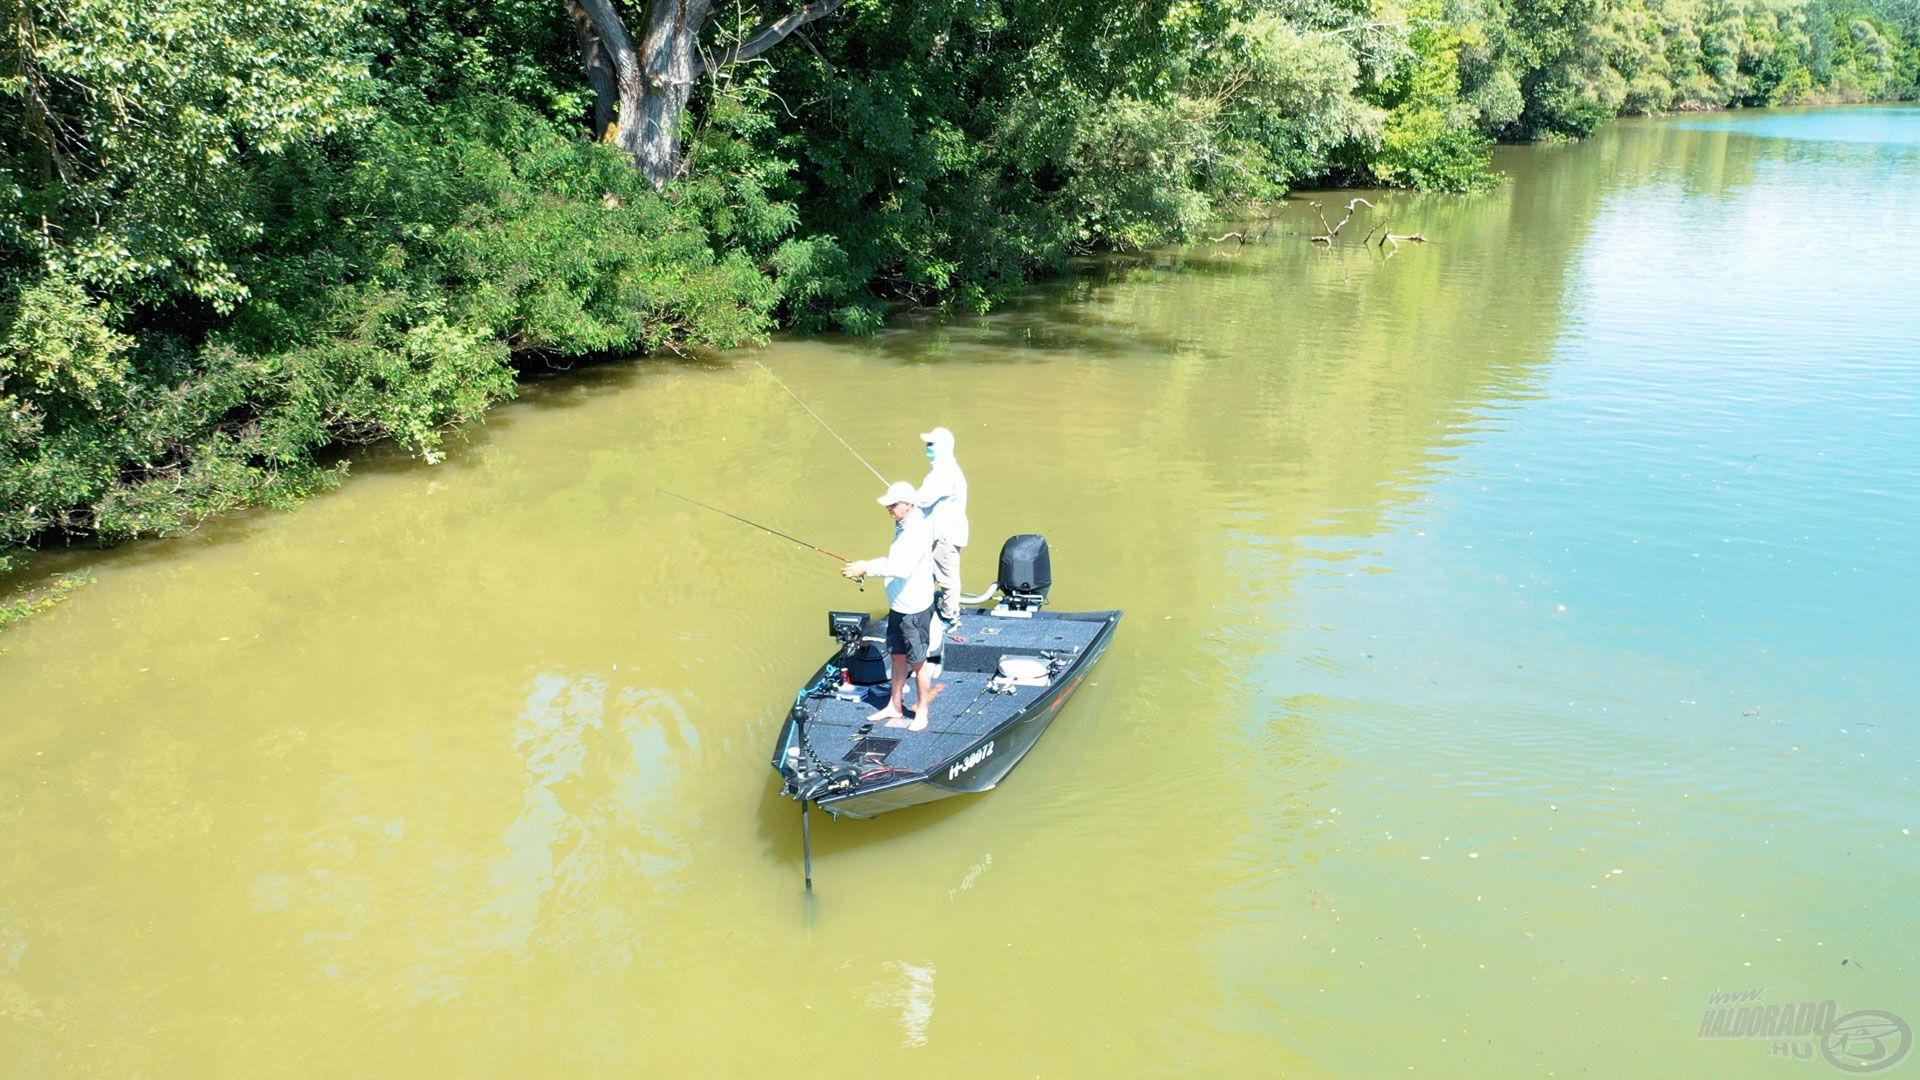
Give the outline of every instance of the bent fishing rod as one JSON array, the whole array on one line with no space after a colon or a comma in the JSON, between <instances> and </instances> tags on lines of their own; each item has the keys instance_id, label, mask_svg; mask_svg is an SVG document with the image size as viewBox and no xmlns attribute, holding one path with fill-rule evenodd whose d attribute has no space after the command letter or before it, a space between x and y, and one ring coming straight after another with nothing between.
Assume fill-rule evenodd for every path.
<instances>
[{"instance_id":1,"label":"bent fishing rod","mask_svg":"<svg viewBox=\"0 0 1920 1080\"><path fill-rule=\"evenodd\" d=\"M656 487L658 492L708 510L822 554L844 563L853 561L847 557L776 529L758 523L714 506Z\"/></svg>"},{"instance_id":2,"label":"bent fishing rod","mask_svg":"<svg viewBox=\"0 0 1920 1080\"><path fill-rule=\"evenodd\" d=\"M803 400L782 381L771 369L756 360L756 365L764 371L789 395L866 467L885 485L890 482L861 455Z\"/></svg>"}]
</instances>

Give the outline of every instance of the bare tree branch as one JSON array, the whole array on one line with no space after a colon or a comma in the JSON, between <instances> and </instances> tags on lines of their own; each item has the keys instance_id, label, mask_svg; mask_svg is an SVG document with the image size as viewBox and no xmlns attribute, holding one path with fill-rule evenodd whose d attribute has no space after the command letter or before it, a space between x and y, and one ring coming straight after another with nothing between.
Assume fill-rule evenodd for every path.
<instances>
[{"instance_id":1,"label":"bare tree branch","mask_svg":"<svg viewBox=\"0 0 1920 1080\"><path fill-rule=\"evenodd\" d=\"M592 27L593 32L604 48L607 60L621 83L638 85L640 81L639 60L633 43L622 20L609 0L577 0L578 5Z\"/></svg>"},{"instance_id":2,"label":"bare tree branch","mask_svg":"<svg viewBox=\"0 0 1920 1080\"><path fill-rule=\"evenodd\" d=\"M1402 242L1421 244L1425 244L1430 241L1422 234L1392 234L1389 224L1381 226L1379 249L1384 253L1383 258L1389 258L1398 253L1399 247ZM1370 231L1369 238L1373 235ZM1387 249L1391 244L1391 250Z\"/></svg>"},{"instance_id":3,"label":"bare tree branch","mask_svg":"<svg viewBox=\"0 0 1920 1080\"><path fill-rule=\"evenodd\" d=\"M749 35L740 43L712 63L717 67L752 59L776 45L802 27L830 14L840 7L845 0L814 0Z\"/></svg>"},{"instance_id":4,"label":"bare tree branch","mask_svg":"<svg viewBox=\"0 0 1920 1080\"><path fill-rule=\"evenodd\" d=\"M1349 222L1354 215L1358 206L1365 206L1371 209L1374 205L1362 197L1354 197L1347 205L1345 215L1337 225L1329 225L1319 203L1315 202L1308 203L1316 210L1325 231L1321 235L1310 237L1310 242L1331 246L1338 234Z\"/></svg>"}]
</instances>

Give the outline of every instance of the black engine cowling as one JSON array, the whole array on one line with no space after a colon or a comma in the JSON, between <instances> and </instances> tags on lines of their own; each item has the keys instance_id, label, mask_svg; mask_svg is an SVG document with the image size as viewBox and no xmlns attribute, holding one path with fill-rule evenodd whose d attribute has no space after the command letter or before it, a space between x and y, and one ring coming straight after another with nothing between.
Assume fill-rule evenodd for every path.
<instances>
[{"instance_id":1,"label":"black engine cowling","mask_svg":"<svg viewBox=\"0 0 1920 1080\"><path fill-rule=\"evenodd\" d=\"M1052 584L1050 552L1046 539L1038 534L1022 534L1008 538L1000 553L998 584L999 588L1011 608L1038 607L1044 604Z\"/></svg>"}]
</instances>

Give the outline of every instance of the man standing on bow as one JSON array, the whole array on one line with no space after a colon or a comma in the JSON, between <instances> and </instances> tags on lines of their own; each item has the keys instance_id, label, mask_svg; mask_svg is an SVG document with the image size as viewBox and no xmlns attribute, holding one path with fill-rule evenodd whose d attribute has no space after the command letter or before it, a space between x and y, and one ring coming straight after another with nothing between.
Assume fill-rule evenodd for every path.
<instances>
[{"instance_id":1,"label":"man standing on bow","mask_svg":"<svg viewBox=\"0 0 1920 1080\"><path fill-rule=\"evenodd\" d=\"M955 441L953 434L945 427L937 427L921 435L930 465L929 472L917 492L916 503L932 525L932 558L935 578L942 590L939 600L938 614L948 629L958 626L961 592L960 553L970 539L967 511L968 483L954 455Z\"/></svg>"},{"instance_id":2,"label":"man standing on bow","mask_svg":"<svg viewBox=\"0 0 1920 1080\"><path fill-rule=\"evenodd\" d=\"M933 612L933 532L928 520L915 504L916 492L911 484L896 481L879 499L895 522L894 538L886 557L850 562L843 567L843 576L856 581L870 575L884 576L890 605L887 636L892 668L889 703L869 717L869 721L886 721L887 726L922 731L927 728L934 700L946 684L933 685L926 667ZM914 676L918 693L912 721L909 726L902 696L909 672Z\"/></svg>"}]
</instances>

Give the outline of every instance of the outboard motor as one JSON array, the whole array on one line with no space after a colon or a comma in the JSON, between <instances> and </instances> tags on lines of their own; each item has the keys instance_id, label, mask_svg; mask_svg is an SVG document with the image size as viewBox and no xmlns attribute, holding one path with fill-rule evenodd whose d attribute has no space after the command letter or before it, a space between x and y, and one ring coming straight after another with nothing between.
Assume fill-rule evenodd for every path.
<instances>
[{"instance_id":1,"label":"outboard motor","mask_svg":"<svg viewBox=\"0 0 1920 1080\"><path fill-rule=\"evenodd\" d=\"M1045 603L1052 584L1050 554L1047 540L1039 534L1021 534L1009 538L1002 547L999 563L998 587L1003 596L1003 605L1012 610L1036 610Z\"/></svg>"}]
</instances>

